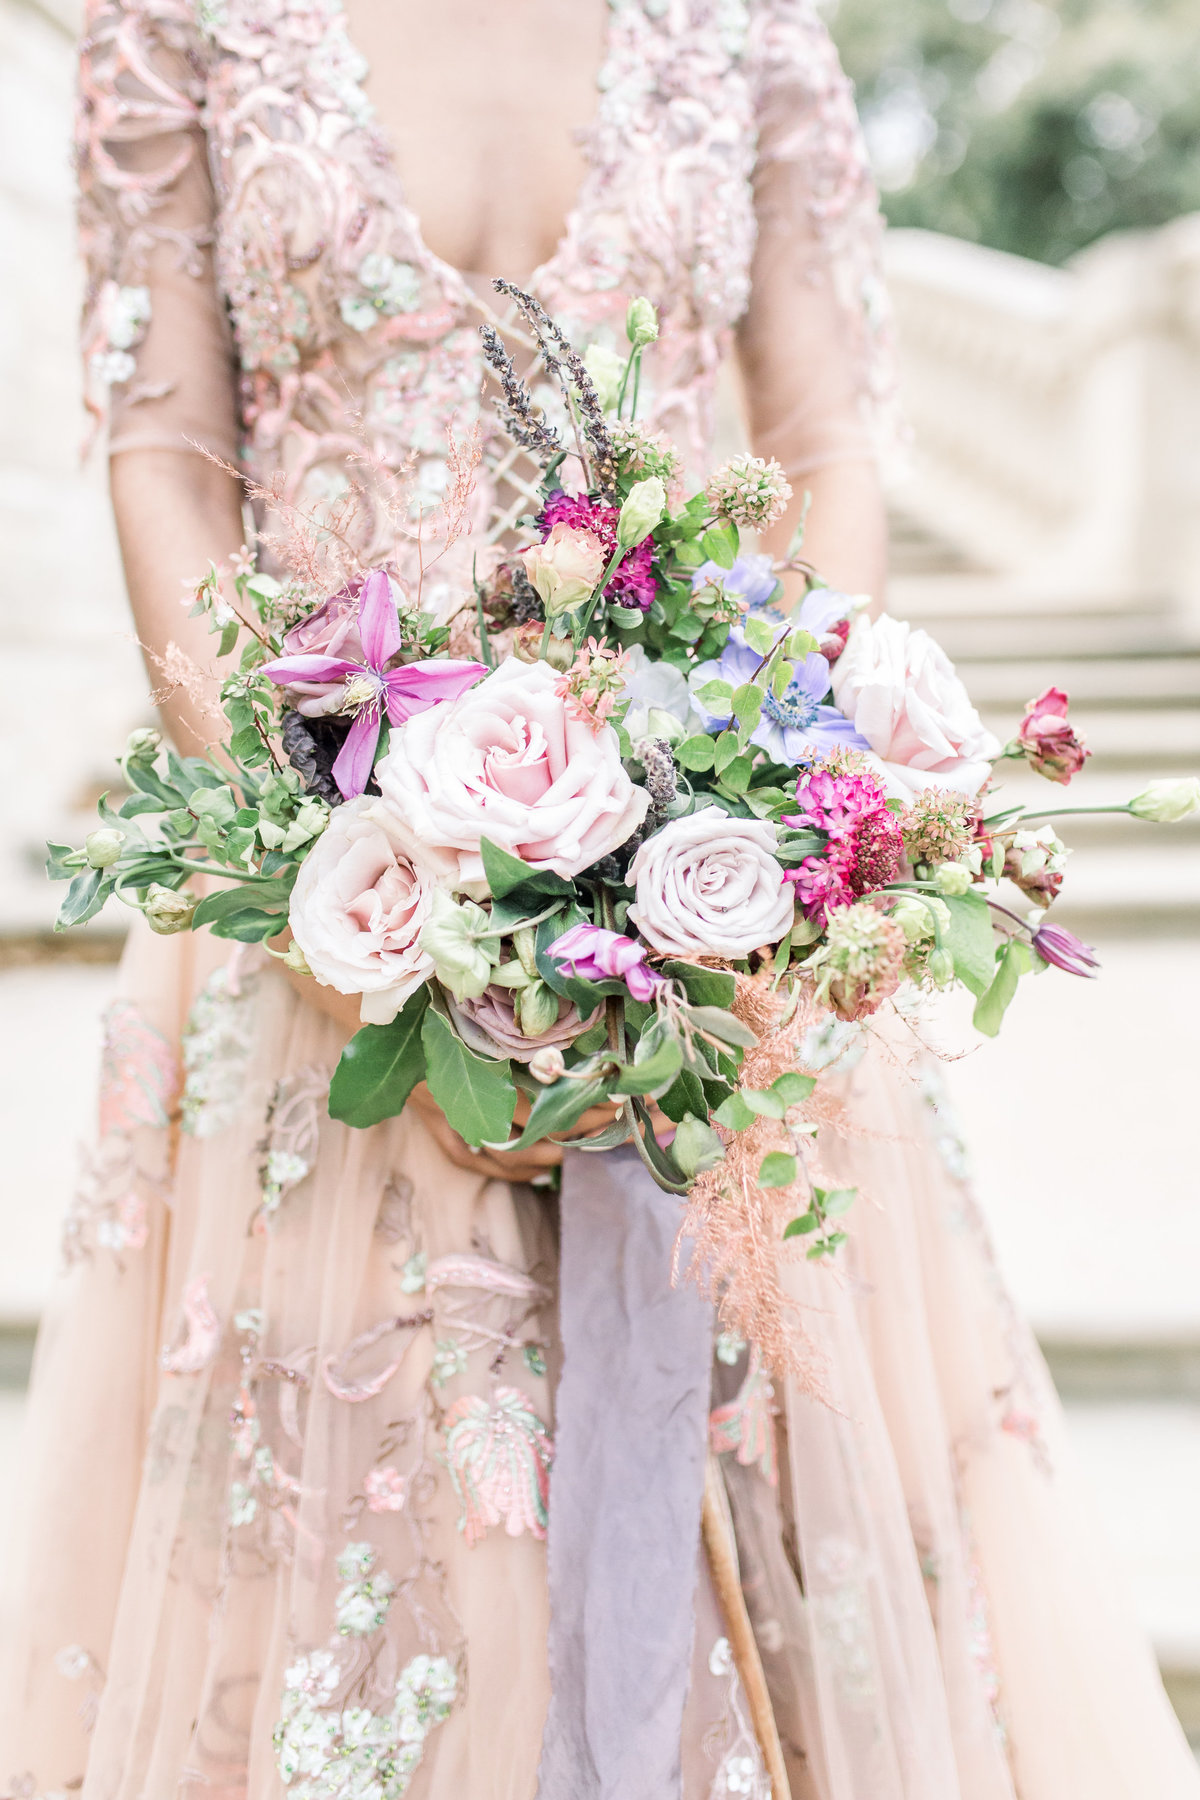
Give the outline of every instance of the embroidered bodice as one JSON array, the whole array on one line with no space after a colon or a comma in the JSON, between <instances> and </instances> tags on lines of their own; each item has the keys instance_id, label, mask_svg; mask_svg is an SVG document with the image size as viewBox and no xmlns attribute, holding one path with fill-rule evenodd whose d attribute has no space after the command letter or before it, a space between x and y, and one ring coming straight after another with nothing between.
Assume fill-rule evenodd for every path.
<instances>
[{"instance_id":1,"label":"embroidered bodice","mask_svg":"<svg viewBox=\"0 0 1200 1800\"><path fill-rule=\"evenodd\" d=\"M78 146L88 287L84 333L90 407L111 416L110 449L206 447L307 504L336 503L350 468L405 474L409 517L438 502L454 469L448 438L482 424L485 451L472 502L475 526L496 531L523 498L483 400L478 325L488 310L465 277L429 251L365 91L366 65L350 38L340 0L91 0L82 64ZM791 375L758 397L755 436L793 475L837 457L862 455L889 384L878 262L879 220L849 87L812 0L611 0L597 114L586 136L586 174L560 243L530 285L578 343L620 343L628 298L643 292L659 307L663 332L647 365L642 414L698 463L708 454L714 380L736 326L751 365L767 339L791 341ZM356 525L364 556L395 554L398 520L383 502Z\"/></svg>"}]
</instances>

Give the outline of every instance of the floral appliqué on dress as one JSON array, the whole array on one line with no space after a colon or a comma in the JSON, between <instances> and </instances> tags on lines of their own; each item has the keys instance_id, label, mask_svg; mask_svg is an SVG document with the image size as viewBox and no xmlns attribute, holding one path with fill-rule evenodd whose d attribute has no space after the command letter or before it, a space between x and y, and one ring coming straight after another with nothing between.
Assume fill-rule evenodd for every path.
<instances>
[{"instance_id":1,"label":"floral appliqu\u00e9 on dress","mask_svg":"<svg viewBox=\"0 0 1200 1800\"><path fill-rule=\"evenodd\" d=\"M549 1474L553 1458L553 1441L525 1395L514 1387L497 1386L490 1402L479 1395L462 1396L447 1412L445 1420L446 1460L462 1510L459 1524L469 1546L478 1542L492 1526L502 1524L510 1537L526 1531L540 1540L546 1537L548 1518Z\"/></svg>"}]
</instances>

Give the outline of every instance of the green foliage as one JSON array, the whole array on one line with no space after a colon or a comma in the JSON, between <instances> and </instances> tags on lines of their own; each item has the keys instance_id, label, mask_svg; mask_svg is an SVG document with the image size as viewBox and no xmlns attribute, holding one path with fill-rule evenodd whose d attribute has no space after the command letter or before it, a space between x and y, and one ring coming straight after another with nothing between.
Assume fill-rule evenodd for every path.
<instances>
[{"instance_id":1,"label":"green foliage","mask_svg":"<svg viewBox=\"0 0 1200 1800\"><path fill-rule=\"evenodd\" d=\"M515 1111L516 1092L508 1061L490 1061L477 1056L465 1046L439 1011L428 1008L422 1023L422 1039L429 1090L452 1128L472 1146L506 1141Z\"/></svg>"},{"instance_id":2,"label":"green foliage","mask_svg":"<svg viewBox=\"0 0 1200 1800\"><path fill-rule=\"evenodd\" d=\"M422 1026L430 994L424 986L412 995L395 1019L389 1025L364 1027L346 1044L332 1079L328 1104L330 1116L353 1127L366 1128L400 1113L414 1086L425 1076Z\"/></svg>"},{"instance_id":3,"label":"green foliage","mask_svg":"<svg viewBox=\"0 0 1200 1800\"><path fill-rule=\"evenodd\" d=\"M877 0L838 0L830 10L831 29L854 81L890 223L938 230L1056 264L1113 229L1150 227L1200 207L1200 39L1193 0L936 0L908 0L904 6L880 6Z\"/></svg>"}]
</instances>

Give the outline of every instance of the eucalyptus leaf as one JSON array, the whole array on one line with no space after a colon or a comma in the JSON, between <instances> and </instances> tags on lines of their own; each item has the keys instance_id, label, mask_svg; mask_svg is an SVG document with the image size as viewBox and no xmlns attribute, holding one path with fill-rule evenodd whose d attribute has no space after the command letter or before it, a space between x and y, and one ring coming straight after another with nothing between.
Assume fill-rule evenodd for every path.
<instances>
[{"instance_id":1,"label":"eucalyptus leaf","mask_svg":"<svg viewBox=\"0 0 1200 1800\"><path fill-rule=\"evenodd\" d=\"M707 1005L689 1007L689 1018L693 1026L724 1043L743 1049L755 1048L759 1040L753 1031L741 1021L723 1009Z\"/></svg>"},{"instance_id":2,"label":"eucalyptus leaf","mask_svg":"<svg viewBox=\"0 0 1200 1800\"><path fill-rule=\"evenodd\" d=\"M399 1114L416 1084L425 1077L422 1025L428 1002L428 988L418 988L391 1024L363 1026L345 1046L331 1082L327 1107L331 1117L355 1128L367 1128Z\"/></svg>"}]
</instances>

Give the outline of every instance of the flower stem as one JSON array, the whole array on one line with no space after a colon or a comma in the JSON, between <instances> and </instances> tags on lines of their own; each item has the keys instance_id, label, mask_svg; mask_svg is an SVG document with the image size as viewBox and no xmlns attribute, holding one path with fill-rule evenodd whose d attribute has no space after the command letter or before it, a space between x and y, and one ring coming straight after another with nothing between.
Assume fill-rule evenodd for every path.
<instances>
[{"instance_id":1,"label":"flower stem","mask_svg":"<svg viewBox=\"0 0 1200 1800\"><path fill-rule=\"evenodd\" d=\"M1055 819L1059 817L1113 814L1131 814L1132 809L1130 803L1123 804L1057 808L1033 812L1022 813L1018 823L1022 825L1034 821Z\"/></svg>"}]
</instances>

